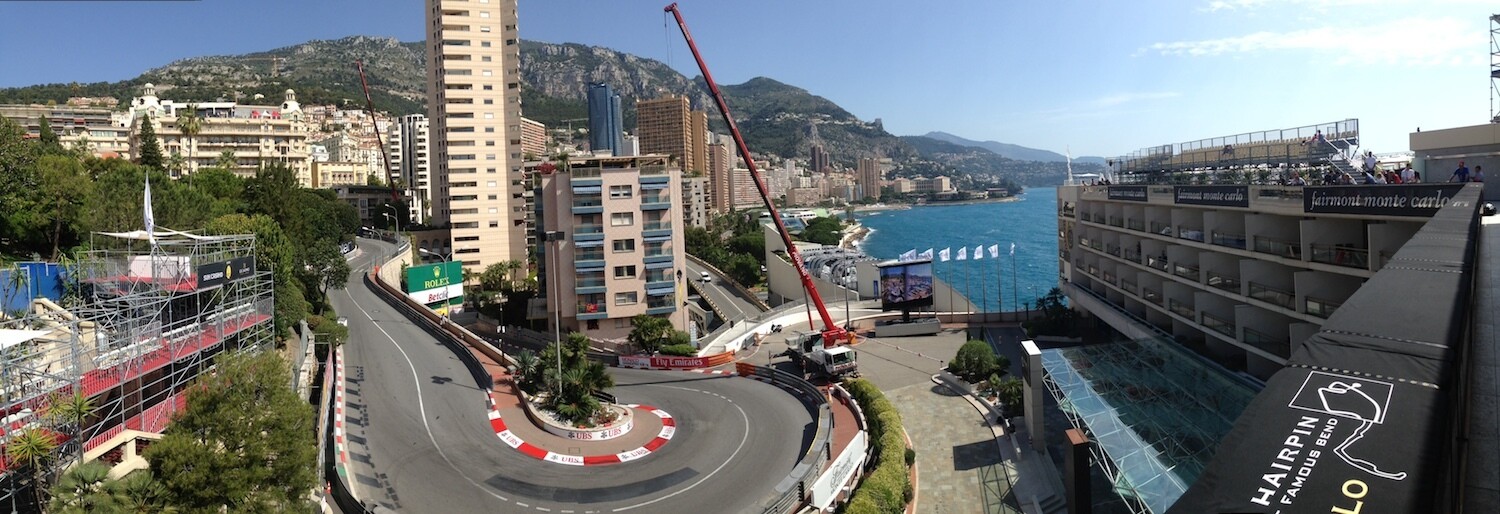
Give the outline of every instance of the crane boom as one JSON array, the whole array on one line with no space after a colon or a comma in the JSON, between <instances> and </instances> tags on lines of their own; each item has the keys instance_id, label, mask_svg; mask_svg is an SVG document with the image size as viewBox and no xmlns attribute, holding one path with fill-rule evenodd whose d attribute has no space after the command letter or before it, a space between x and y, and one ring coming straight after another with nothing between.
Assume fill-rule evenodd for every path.
<instances>
[{"instance_id":1,"label":"crane boom","mask_svg":"<svg viewBox=\"0 0 1500 514\"><path fill-rule=\"evenodd\" d=\"M400 201L396 185L391 170L391 164L386 145L381 142L381 136L372 97L369 90L363 69L362 61L357 60L356 64L367 103L367 109L371 117L371 122L375 132L377 144L380 149L385 169L385 179L390 188L392 203Z\"/></svg>"},{"instance_id":2,"label":"crane boom","mask_svg":"<svg viewBox=\"0 0 1500 514\"><path fill-rule=\"evenodd\" d=\"M781 237L793 266L798 273L802 286L817 310L824 327L821 333L824 347L830 347L849 337L847 331L835 323L826 308L810 275L806 270L794 243L771 198L767 187L735 122L725 99L715 82L693 39L675 1L663 9L672 13L691 51L735 143L739 153L744 159L759 193Z\"/></svg>"}]
</instances>

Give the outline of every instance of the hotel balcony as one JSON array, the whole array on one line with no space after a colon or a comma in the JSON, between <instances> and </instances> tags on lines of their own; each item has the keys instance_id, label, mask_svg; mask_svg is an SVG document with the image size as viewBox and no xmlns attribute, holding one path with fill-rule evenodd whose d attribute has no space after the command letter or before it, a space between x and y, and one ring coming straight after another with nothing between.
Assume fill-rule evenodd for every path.
<instances>
[{"instance_id":1,"label":"hotel balcony","mask_svg":"<svg viewBox=\"0 0 1500 514\"><path fill-rule=\"evenodd\" d=\"M1311 244L1311 261L1321 263L1360 269L1369 269L1369 249L1354 246L1338 245Z\"/></svg>"},{"instance_id":2,"label":"hotel balcony","mask_svg":"<svg viewBox=\"0 0 1500 514\"><path fill-rule=\"evenodd\" d=\"M1235 324L1231 321L1220 318L1205 311L1201 315L1201 324L1208 328L1231 338L1235 338Z\"/></svg>"},{"instance_id":3,"label":"hotel balcony","mask_svg":"<svg viewBox=\"0 0 1500 514\"><path fill-rule=\"evenodd\" d=\"M575 197L572 203L571 209L573 214L586 214L603 213L602 200L599 195L590 195Z\"/></svg>"},{"instance_id":4,"label":"hotel balcony","mask_svg":"<svg viewBox=\"0 0 1500 514\"><path fill-rule=\"evenodd\" d=\"M643 237L670 235L672 232L672 225L670 221L646 221L642 227L642 233Z\"/></svg>"},{"instance_id":5,"label":"hotel balcony","mask_svg":"<svg viewBox=\"0 0 1500 514\"><path fill-rule=\"evenodd\" d=\"M645 211L656 210L663 210L671 208L671 198L670 194L662 193L657 194L644 194L641 198L641 210Z\"/></svg>"},{"instance_id":6,"label":"hotel balcony","mask_svg":"<svg viewBox=\"0 0 1500 514\"><path fill-rule=\"evenodd\" d=\"M1310 315L1325 319L1329 318L1342 304L1341 302L1336 302L1329 300L1309 296L1305 298L1305 312Z\"/></svg>"},{"instance_id":7,"label":"hotel balcony","mask_svg":"<svg viewBox=\"0 0 1500 514\"><path fill-rule=\"evenodd\" d=\"M1295 295L1290 292L1275 288L1263 285L1253 281L1248 281L1248 296L1255 299L1259 300L1291 310L1295 310Z\"/></svg>"},{"instance_id":8,"label":"hotel balcony","mask_svg":"<svg viewBox=\"0 0 1500 514\"><path fill-rule=\"evenodd\" d=\"M1300 243L1263 236L1255 236L1253 239L1253 250L1256 252L1296 260L1302 260L1302 248Z\"/></svg>"}]
</instances>

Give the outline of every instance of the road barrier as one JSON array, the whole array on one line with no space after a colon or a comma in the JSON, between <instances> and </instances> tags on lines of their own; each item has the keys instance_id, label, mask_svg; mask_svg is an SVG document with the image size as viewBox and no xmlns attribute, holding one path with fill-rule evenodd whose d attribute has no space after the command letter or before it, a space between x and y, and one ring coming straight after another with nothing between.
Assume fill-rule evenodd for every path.
<instances>
[{"instance_id":1,"label":"road barrier","mask_svg":"<svg viewBox=\"0 0 1500 514\"><path fill-rule=\"evenodd\" d=\"M757 306L764 312L772 308L765 302L760 300L758 296L741 284L729 277L729 275L708 262L701 259L690 254L685 254L687 258L700 265L710 270L724 279L723 281L731 285L743 297Z\"/></svg>"},{"instance_id":2,"label":"road barrier","mask_svg":"<svg viewBox=\"0 0 1500 514\"><path fill-rule=\"evenodd\" d=\"M830 458L831 434L833 427L833 415L824 392L816 386L797 376L768 367L756 366L742 361L735 364L738 376L762 380L790 390L804 402L810 410L815 411L817 424L811 446L788 475L775 487L774 492L759 504L761 512L768 514L784 514L795 511L807 501L814 483L822 473Z\"/></svg>"}]
</instances>

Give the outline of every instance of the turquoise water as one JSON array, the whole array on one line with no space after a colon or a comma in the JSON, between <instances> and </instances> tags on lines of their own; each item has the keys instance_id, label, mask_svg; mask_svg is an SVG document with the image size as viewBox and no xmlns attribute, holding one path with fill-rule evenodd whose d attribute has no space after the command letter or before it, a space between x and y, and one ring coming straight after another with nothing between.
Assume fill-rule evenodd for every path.
<instances>
[{"instance_id":1,"label":"turquoise water","mask_svg":"<svg viewBox=\"0 0 1500 514\"><path fill-rule=\"evenodd\" d=\"M1017 295L1022 303L1039 297L1057 285L1058 267L1056 196L1055 188L1028 188L1018 201L961 205L918 206L907 210L871 212L855 215L860 222L873 230L860 247L867 254L881 260L896 258L902 251L950 248L955 255L959 246L966 246L971 253L976 245L985 245L986 253L982 260L934 262L935 274L988 312L1002 309L1012 310ZM999 263L989 257L988 248L992 243L1001 246ZM1009 250L1012 242L1016 245L1014 257L1014 275Z\"/></svg>"}]
</instances>

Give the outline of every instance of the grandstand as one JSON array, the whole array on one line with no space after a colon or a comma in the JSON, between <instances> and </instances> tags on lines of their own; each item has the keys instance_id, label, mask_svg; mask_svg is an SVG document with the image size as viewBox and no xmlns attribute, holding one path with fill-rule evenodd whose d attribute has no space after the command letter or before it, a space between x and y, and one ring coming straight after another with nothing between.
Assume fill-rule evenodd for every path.
<instances>
[{"instance_id":1,"label":"grandstand","mask_svg":"<svg viewBox=\"0 0 1500 514\"><path fill-rule=\"evenodd\" d=\"M1359 144L1359 124L1357 118L1293 128L1252 132L1167 145L1148 147L1112 160L1111 164L1117 175L1114 183L1186 183L1201 182L1205 171L1244 169L1256 170L1302 169L1352 171L1358 168L1350 161L1357 156Z\"/></svg>"},{"instance_id":2,"label":"grandstand","mask_svg":"<svg viewBox=\"0 0 1500 514\"><path fill-rule=\"evenodd\" d=\"M0 321L0 390L3 394L3 444L30 428L50 430L63 442L41 476L57 473L80 460L99 458L128 469L142 466L134 439L143 434L159 434L184 402L183 389L223 351L268 348L273 340L273 282L269 270L256 268L254 235L208 236L160 229L152 237L143 231L93 234L88 251L79 261L63 266L65 297L33 299L27 312ZM79 426L61 429L44 415L51 404L61 398L79 393L92 399L96 412ZM0 503L30 503L31 495L23 490L32 473L20 462L0 461Z\"/></svg>"}]
</instances>

